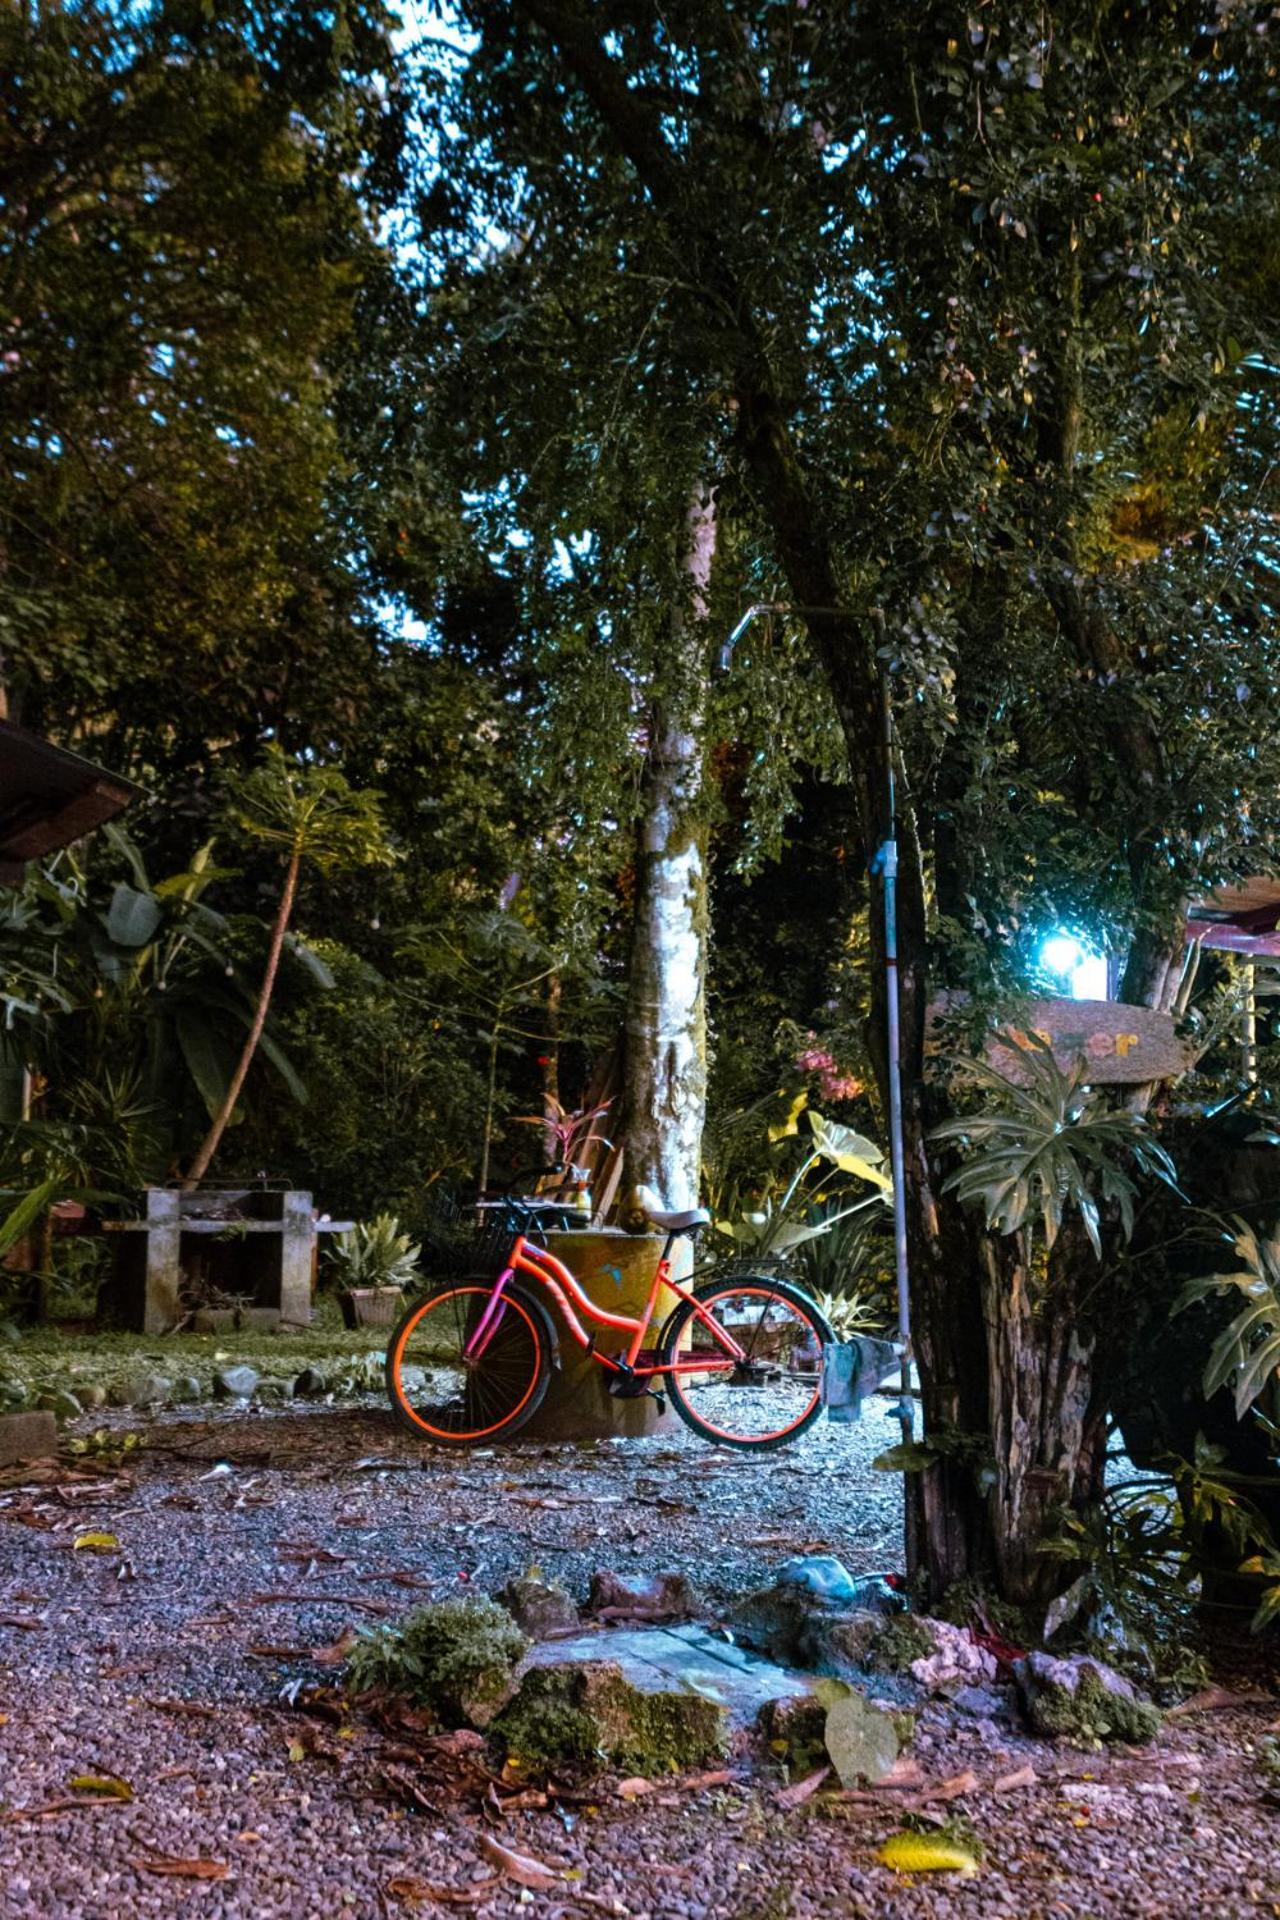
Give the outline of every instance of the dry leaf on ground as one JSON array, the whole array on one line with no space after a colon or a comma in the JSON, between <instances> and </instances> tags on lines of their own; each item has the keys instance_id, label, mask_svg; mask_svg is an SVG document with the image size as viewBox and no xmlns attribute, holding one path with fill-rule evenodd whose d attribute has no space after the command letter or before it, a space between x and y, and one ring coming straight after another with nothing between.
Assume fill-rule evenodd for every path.
<instances>
[{"instance_id":1,"label":"dry leaf on ground","mask_svg":"<svg viewBox=\"0 0 1280 1920\"><path fill-rule=\"evenodd\" d=\"M181 1858L155 1854L131 1857L127 1863L134 1869L167 1877L209 1881L227 1879L231 1870L226 1862L205 1858Z\"/></svg>"},{"instance_id":2,"label":"dry leaf on ground","mask_svg":"<svg viewBox=\"0 0 1280 1920\"><path fill-rule=\"evenodd\" d=\"M1252 1705L1273 1704L1276 1698L1273 1693L1255 1687L1236 1691L1219 1686L1210 1686L1167 1710L1166 1717L1176 1717L1194 1713L1221 1710Z\"/></svg>"},{"instance_id":3,"label":"dry leaf on ground","mask_svg":"<svg viewBox=\"0 0 1280 1920\"><path fill-rule=\"evenodd\" d=\"M504 1873L527 1887L544 1890L562 1884L563 1868L550 1866L529 1856L506 1847L485 1832L477 1836L479 1848L486 1857Z\"/></svg>"},{"instance_id":4,"label":"dry leaf on ground","mask_svg":"<svg viewBox=\"0 0 1280 1920\"><path fill-rule=\"evenodd\" d=\"M774 1797L775 1805L784 1810L789 1810L806 1802L832 1774L831 1765L825 1765L799 1781L778 1792Z\"/></svg>"},{"instance_id":5,"label":"dry leaf on ground","mask_svg":"<svg viewBox=\"0 0 1280 1920\"><path fill-rule=\"evenodd\" d=\"M994 1782L993 1791L999 1795L1037 1784L1038 1778L1034 1767L1028 1764L1009 1774L1000 1777Z\"/></svg>"},{"instance_id":6,"label":"dry leaf on ground","mask_svg":"<svg viewBox=\"0 0 1280 1920\"><path fill-rule=\"evenodd\" d=\"M654 1791L654 1783L646 1778L637 1776L624 1779L617 1784L616 1792L620 1798L628 1800L639 1798Z\"/></svg>"}]
</instances>

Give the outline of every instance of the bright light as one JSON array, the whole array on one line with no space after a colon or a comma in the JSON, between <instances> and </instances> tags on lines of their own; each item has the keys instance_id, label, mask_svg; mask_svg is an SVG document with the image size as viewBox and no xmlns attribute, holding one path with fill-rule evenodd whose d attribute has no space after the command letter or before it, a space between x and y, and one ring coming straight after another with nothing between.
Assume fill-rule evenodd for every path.
<instances>
[{"instance_id":1,"label":"bright light","mask_svg":"<svg viewBox=\"0 0 1280 1920\"><path fill-rule=\"evenodd\" d=\"M1086 957L1084 948L1079 941L1069 934L1057 933L1046 938L1040 947L1040 963L1047 972L1064 977L1072 975Z\"/></svg>"},{"instance_id":2,"label":"bright light","mask_svg":"<svg viewBox=\"0 0 1280 1920\"><path fill-rule=\"evenodd\" d=\"M1054 978L1072 999L1079 1000L1108 998L1108 969L1105 955L1090 952L1078 938L1063 930L1046 937L1039 948L1039 964L1043 971Z\"/></svg>"}]
</instances>

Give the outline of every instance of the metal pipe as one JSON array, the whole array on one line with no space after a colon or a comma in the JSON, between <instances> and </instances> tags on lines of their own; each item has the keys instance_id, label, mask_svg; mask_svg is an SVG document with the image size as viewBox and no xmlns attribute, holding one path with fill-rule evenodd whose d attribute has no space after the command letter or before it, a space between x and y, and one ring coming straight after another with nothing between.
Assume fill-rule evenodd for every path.
<instances>
[{"instance_id":1,"label":"metal pipe","mask_svg":"<svg viewBox=\"0 0 1280 1920\"><path fill-rule=\"evenodd\" d=\"M893 1183L895 1266L899 1338L903 1348L899 1411L904 1444L912 1440L911 1333L904 1141L901 1084L901 1050L896 898L898 862L893 720L889 674L882 668L881 690L887 814L885 838L871 859L871 871L882 877L886 980L890 1160ZM737 643L755 618L764 613L807 615L845 613L845 609L776 602L751 604L738 621L720 652L720 669L727 670ZM884 614L877 608L871 615L883 659L885 636ZM908 1501L908 1565L912 1565L910 1513L912 1504Z\"/></svg>"}]
</instances>

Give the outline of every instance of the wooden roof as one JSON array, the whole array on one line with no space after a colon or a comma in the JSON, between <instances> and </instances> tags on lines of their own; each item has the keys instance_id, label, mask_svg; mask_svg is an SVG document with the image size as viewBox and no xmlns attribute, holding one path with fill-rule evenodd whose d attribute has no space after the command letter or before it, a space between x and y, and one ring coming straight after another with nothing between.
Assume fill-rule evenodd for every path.
<instances>
[{"instance_id":1,"label":"wooden roof","mask_svg":"<svg viewBox=\"0 0 1280 1920\"><path fill-rule=\"evenodd\" d=\"M1253 876L1233 887L1223 887L1190 906L1187 931L1188 938L1210 948L1235 952L1247 957L1272 957L1280 955L1280 879L1267 876Z\"/></svg>"},{"instance_id":2,"label":"wooden roof","mask_svg":"<svg viewBox=\"0 0 1280 1920\"><path fill-rule=\"evenodd\" d=\"M66 847L123 810L142 791L136 785L5 720L0 720L0 884L20 886L26 863Z\"/></svg>"}]
</instances>

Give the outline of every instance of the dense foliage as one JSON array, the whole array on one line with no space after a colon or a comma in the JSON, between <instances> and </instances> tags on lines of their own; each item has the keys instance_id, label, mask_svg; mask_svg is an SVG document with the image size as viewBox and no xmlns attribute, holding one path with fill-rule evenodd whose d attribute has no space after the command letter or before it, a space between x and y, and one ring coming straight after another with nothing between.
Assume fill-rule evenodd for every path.
<instances>
[{"instance_id":1,"label":"dense foliage","mask_svg":"<svg viewBox=\"0 0 1280 1920\"><path fill-rule=\"evenodd\" d=\"M5 1181L107 1189L187 1168L208 1118L227 1123L217 1170L292 1177L337 1212L392 1211L416 1231L435 1182L462 1187L527 1157L515 1119L598 1091L621 1023L649 777L675 714L700 765L693 828L709 860L710 1181L766 1193L803 1092L864 1131L884 1122L879 892L864 876L885 824L880 674L892 672L903 815L900 910L915 1317L933 1461L920 1506L930 1577L991 1573L1022 1598L1044 1586L1035 1548L1058 1505L1082 1512L1099 1489L1107 1412L1093 1365L1140 1171L1168 1171L1147 1126L1074 1088L988 1107L924 1063L925 1008L940 985L968 993L973 1047L1035 981L1041 936L1063 924L1125 957L1123 996L1159 1010L1176 1004L1188 899L1274 862L1280 770L1275 624L1280 46L1271 8L1243 0L1045 6L681 0L471 0L399 21L369 0L313 6L82 3L0 15L0 640L9 713L143 781L128 840L102 837L10 900L0 934L12 1070L37 1069L37 1107L7 1142ZM290 863L243 805L286 764L299 784L369 798L379 858ZM714 503L714 565L695 593L680 542L692 495ZM1228 998L1207 968L1197 1018L1208 1033ZM760 607L723 672L718 648L752 602Z\"/></svg>"}]
</instances>

